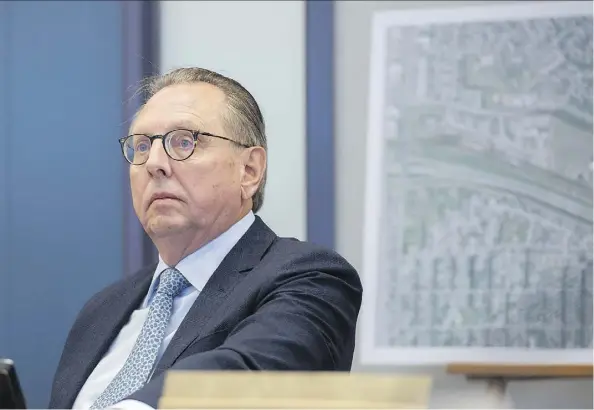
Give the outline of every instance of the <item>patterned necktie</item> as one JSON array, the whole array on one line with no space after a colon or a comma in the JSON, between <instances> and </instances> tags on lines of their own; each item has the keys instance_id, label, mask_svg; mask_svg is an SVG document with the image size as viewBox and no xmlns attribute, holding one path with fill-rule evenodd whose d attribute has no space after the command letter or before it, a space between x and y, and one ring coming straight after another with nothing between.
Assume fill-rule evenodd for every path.
<instances>
[{"instance_id":1,"label":"patterned necktie","mask_svg":"<svg viewBox=\"0 0 594 410\"><path fill-rule=\"evenodd\" d=\"M189 282L185 278L178 270L169 267L161 275L160 282L155 295L150 305L148 315L135 344L123 367L91 407L91 409L103 409L115 404L143 387L152 372L159 350L165 335L165 331L173 309L173 300L181 291L190 286Z\"/></svg>"}]
</instances>

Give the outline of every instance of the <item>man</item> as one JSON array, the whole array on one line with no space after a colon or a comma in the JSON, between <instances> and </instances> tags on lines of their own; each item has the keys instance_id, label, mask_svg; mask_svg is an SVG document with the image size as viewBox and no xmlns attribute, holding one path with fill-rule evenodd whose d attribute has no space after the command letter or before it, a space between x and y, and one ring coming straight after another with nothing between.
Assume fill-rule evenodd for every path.
<instances>
[{"instance_id":1,"label":"man","mask_svg":"<svg viewBox=\"0 0 594 410\"><path fill-rule=\"evenodd\" d=\"M95 295L83 308L70 331L54 380L50 408L156 408L166 371L170 369L216 370L228 369L313 371L318 370L350 371L354 347L356 322L361 303L362 287L356 271L336 253L298 240L277 237L255 213L262 207L266 170L266 138L262 115L252 95L235 81L213 72L197 68L183 68L149 80L146 86L148 100L136 115L128 136L120 140L123 154L130 165L131 190L135 212L159 252L159 262L119 281Z\"/></svg>"}]
</instances>

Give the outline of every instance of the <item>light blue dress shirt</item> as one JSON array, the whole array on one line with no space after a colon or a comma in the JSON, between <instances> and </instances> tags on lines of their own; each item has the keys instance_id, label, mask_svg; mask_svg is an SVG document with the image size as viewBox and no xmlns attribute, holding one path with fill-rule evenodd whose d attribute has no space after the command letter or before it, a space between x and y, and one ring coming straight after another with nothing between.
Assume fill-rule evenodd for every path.
<instances>
[{"instance_id":1,"label":"light blue dress shirt","mask_svg":"<svg viewBox=\"0 0 594 410\"><path fill-rule=\"evenodd\" d=\"M254 222L255 215L251 212L218 237L182 260L174 267L184 275L191 285L174 300L172 315L165 333L165 337L158 353L157 362L161 358L179 326L209 279L225 257ZM148 314L148 308L158 286L160 275L168 267L159 256L159 262L154 274L150 287L140 307L133 312L128 323L123 327L107 352L97 365L83 386L76 399L73 408L78 409L88 409L118 373L129 355L139 334ZM132 400L125 400L113 406L122 409L151 409L146 404Z\"/></svg>"}]
</instances>

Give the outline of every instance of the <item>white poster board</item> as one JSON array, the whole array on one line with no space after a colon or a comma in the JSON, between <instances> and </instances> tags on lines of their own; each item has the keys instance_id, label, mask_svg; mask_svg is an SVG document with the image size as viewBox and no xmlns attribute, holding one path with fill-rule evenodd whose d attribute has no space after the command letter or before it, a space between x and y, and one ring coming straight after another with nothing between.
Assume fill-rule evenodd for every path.
<instances>
[{"instance_id":1,"label":"white poster board","mask_svg":"<svg viewBox=\"0 0 594 410\"><path fill-rule=\"evenodd\" d=\"M363 273L364 297L361 319L361 348L363 364L528 363L555 363L572 364L592 362L592 68L592 2L510 3L440 9L401 10L377 13L373 22L370 76Z\"/></svg>"}]
</instances>

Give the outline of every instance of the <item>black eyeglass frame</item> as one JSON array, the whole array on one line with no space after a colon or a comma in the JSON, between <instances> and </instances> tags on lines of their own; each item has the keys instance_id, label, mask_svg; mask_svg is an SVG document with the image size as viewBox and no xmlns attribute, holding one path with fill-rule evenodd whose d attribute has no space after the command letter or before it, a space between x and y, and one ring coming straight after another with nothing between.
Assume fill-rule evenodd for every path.
<instances>
[{"instance_id":1,"label":"black eyeglass frame","mask_svg":"<svg viewBox=\"0 0 594 410\"><path fill-rule=\"evenodd\" d=\"M250 148L251 146L238 142L230 138L206 132L181 128L171 130L164 134L160 135L159 134L151 136L146 134L133 134L123 137L118 140L120 144L123 155L126 161L132 165L144 165L148 160L148 155L143 163L132 163L127 157L125 153L125 142L130 138L137 136L143 136L148 138L152 147L154 140L161 139L164 150L168 156L170 158L176 161L183 161L191 157L195 151L199 136L204 136L222 139L228 141L245 148ZM186 131L191 133L194 141L194 145L192 150L186 158L181 159L173 158L166 147L165 141L169 134L178 131Z\"/></svg>"}]
</instances>

